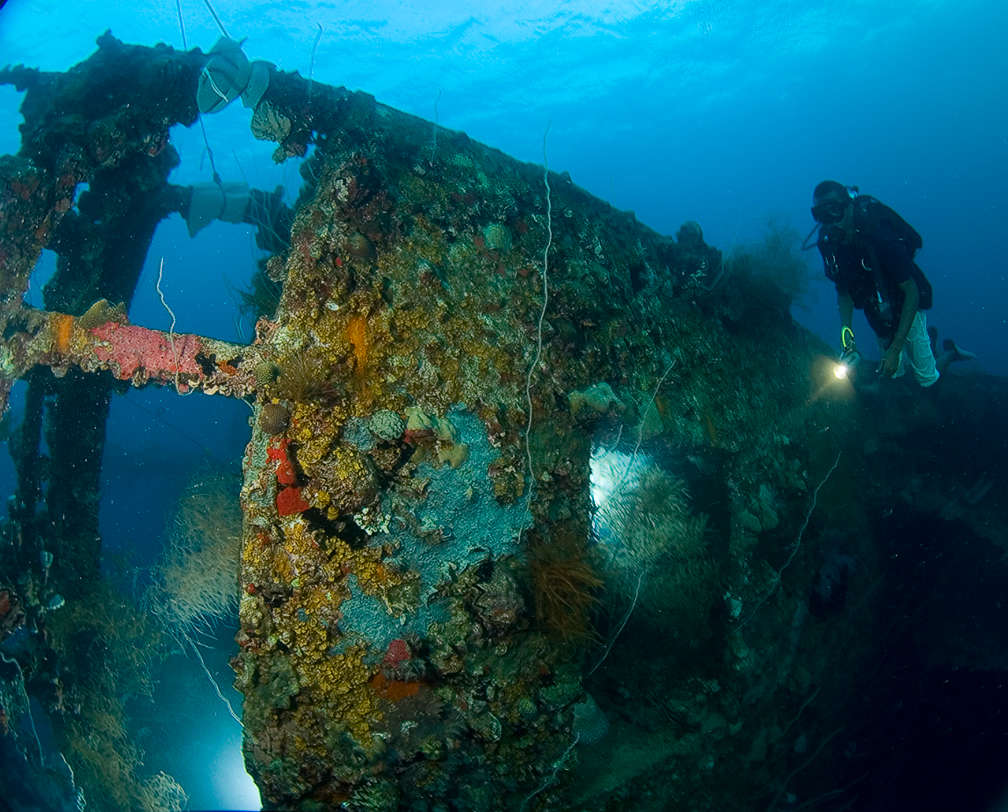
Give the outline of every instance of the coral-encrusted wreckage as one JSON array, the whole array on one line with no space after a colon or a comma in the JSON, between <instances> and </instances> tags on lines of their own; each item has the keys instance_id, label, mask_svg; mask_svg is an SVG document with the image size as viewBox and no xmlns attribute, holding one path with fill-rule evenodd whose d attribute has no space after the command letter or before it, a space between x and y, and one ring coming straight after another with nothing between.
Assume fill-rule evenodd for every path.
<instances>
[{"instance_id":1,"label":"coral-encrusted wreckage","mask_svg":"<svg viewBox=\"0 0 1008 812\"><path fill-rule=\"evenodd\" d=\"M937 587L993 605L1006 535L990 487L1004 475L1004 429L995 429L1004 386L977 378L970 399L951 386L929 407L971 416L936 436L908 389L866 406L825 392L816 368L824 349L790 319L787 298L769 281L728 266L692 223L665 238L552 173L354 93L248 61L226 40L210 52L127 46L105 34L95 55L65 74L8 67L0 80L24 92L21 150L0 160L0 401L26 379L25 417L10 441L18 477L0 557L0 660L0 736L13 807L68 808L81 792L92 808L140 808L169 781L115 761L88 706L85 675L59 658L98 649L75 606L94 605L102 555L96 512L107 403L132 383L246 399L254 411L244 463L239 621L233 665L242 694L245 761L269 809L770 809L842 802L883 789L863 750L879 744L864 707L890 708L892 675L910 664L921 673L1008 668L988 645L999 628L982 617L966 625L934 602ZM282 291L246 346L130 324L125 316L156 225L176 212L195 230L212 218L254 224L267 254L257 279ZM252 134L277 143L276 161L302 157L304 185L292 211L269 194L222 184L182 189L167 182L179 160L168 131L238 99L251 109ZM42 311L23 304L30 276L45 247L59 256ZM33 736L27 690L51 720L53 736ZM973 450L954 476L934 460L965 446ZM913 552L885 547L911 526L919 542ZM990 561L985 575L967 567L965 555Z\"/></svg>"}]
</instances>

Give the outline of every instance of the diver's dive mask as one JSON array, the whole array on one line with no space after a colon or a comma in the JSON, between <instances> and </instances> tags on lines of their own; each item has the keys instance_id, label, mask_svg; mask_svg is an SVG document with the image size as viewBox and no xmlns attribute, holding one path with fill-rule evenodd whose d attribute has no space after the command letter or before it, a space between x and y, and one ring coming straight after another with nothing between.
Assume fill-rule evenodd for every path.
<instances>
[{"instance_id":1,"label":"diver's dive mask","mask_svg":"<svg viewBox=\"0 0 1008 812\"><path fill-rule=\"evenodd\" d=\"M843 218L848 201L842 201L834 198L825 200L812 206L811 213L814 219L819 223L823 225L832 225L840 222Z\"/></svg>"}]
</instances>

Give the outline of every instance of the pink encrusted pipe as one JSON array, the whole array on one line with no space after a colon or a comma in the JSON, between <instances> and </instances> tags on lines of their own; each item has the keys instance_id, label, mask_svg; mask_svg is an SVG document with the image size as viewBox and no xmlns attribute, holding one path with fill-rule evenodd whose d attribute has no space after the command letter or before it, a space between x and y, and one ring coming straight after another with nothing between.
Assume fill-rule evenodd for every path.
<instances>
[{"instance_id":1,"label":"pink encrusted pipe","mask_svg":"<svg viewBox=\"0 0 1008 812\"><path fill-rule=\"evenodd\" d=\"M256 386L254 372L261 345L244 346L195 335L167 333L129 324L119 317L96 323L93 318L23 308L21 322L25 329L13 335L3 344L17 377L36 365L49 366L56 375L62 375L71 364L86 371L109 370L118 379L131 381L135 387L151 382L174 385L181 394L197 389L206 393L242 397L254 394Z\"/></svg>"},{"instance_id":2,"label":"pink encrusted pipe","mask_svg":"<svg viewBox=\"0 0 1008 812\"><path fill-rule=\"evenodd\" d=\"M172 335L133 325L108 322L88 331L97 341L94 346L95 357L110 369L116 377L122 380L131 380L136 377L150 379L175 381L176 373L179 377L180 388L186 387L185 381L205 376L197 360L197 354L203 351L200 337L190 334Z\"/></svg>"},{"instance_id":3,"label":"pink encrusted pipe","mask_svg":"<svg viewBox=\"0 0 1008 812\"><path fill-rule=\"evenodd\" d=\"M250 356L255 355L254 349L192 334L174 334L111 321L86 330L92 341L93 353L102 368L110 369L117 378L141 385L149 381L173 384L181 394L197 388L209 394L248 395L255 389Z\"/></svg>"}]
</instances>

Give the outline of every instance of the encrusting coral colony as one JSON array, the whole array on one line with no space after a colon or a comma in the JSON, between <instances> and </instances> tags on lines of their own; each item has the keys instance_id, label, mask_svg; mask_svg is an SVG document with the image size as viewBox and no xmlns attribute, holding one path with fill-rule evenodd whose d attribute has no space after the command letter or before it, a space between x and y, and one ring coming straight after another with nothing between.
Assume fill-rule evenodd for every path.
<instances>
[{"instance_id":1,"label":"encrusting coral colony","mask_svg":"<svg viewBox=\"0 0 1008 812\"><path fill-rule=\"evenodd\" d=\"M757 279L723 280L720 256L691 223L674 239L659 235L557 175L380 104L366 94L327 86L266 66L267 80L249 100L254 135L278 142L276 161L302 156L303 189L276 249L258 272L282 290L275 310L260 317L252 344L241 345L132 325L113 303L132 296L83 279L65 312L27 308L21 301L39 254L102 186L150 177L132 199L150 200L152 222L196 203L165 180L177 160L167 130L197 121L197 93L213 55L124 45L105 34L95 55L65 75L9 68L0 79L25 91L22 151L0 159L0 394L5 402L14 379L51 371L79 383L101 370L135 386L154 383L248 400L255 411L244 461L238 650L233 663L244 701L245 758L268 809L484 809L600 807L613 798L692 798L695 809L749 809L754 797L774 800L794 759L788 728L818 691L837 700L851 688L802 647L804 597L780 586L789 575L807 585L816 563L800 543L839 510L823 495L809 531L809 493L836 467L848 406L814 398L807 374L818 346L787 316L787 301ZM660 719L637 744L649 756L569 781L591 759L616 682L637 692L623 725L644 713ZM601 449L620 454L612 505L597 509L610 526L593 526L592 458ZM1 593L30 603L42 534L24 531L15 546L24 577ZM53 572L88 554L90 566L62 570L62 595L73 601L76 572L97 572L97 550L82 554L65 532ZM833 716L818 709L805 730L824 744ZM846 658L863 657L855 640L844 640ZM733 765L731 781L715 777L723 764ZM867 568L874 554L852 543ZM623 652L600 664L615 643Z\"/></svg>"}]
</instances>

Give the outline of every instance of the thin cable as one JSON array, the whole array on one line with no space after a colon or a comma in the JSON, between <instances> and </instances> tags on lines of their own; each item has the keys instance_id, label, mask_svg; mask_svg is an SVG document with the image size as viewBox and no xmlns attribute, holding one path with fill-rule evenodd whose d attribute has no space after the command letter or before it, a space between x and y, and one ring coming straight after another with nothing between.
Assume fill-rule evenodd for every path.
<instances>
[{"instance_id":1,"label":"thin cable","mask_svg":"<svg viewBox=\"0 0 1008 812\"><path fill-rule=\"evenodd\" d=\"M546 789L555 781L560 770L580 740L580 732L576 732L573 740L568 746L560 757L552 764L552 772L543 783L523 800L518 811L523 812L529 801Z\"/></svg>"},{"instance_id":2,"label":"thin cable","mask_svg":"<svg viewBox=\"0 0 1008 812\"><path fill-rule=\"evenodd\" d=\"M637 604L642 583L647 570L641 570L636 586L635 592L631 603L615 632L612 636L601 657L591 669L587 672L586 676L592 675L602 664L606 659L611 651L618 637L619 637L626 625Z\"/></svg>"},{"instance_id":3,"label":"thin cable","mask_svg":"<svg viewBox=\"0 0 1008 812\"><path fill-rule=\"evenodd\" d=\"M167 303L164 295L160 287L163 275L163 256L160 262L158 275L155 287L163 306L171 317L171 321L169 329L169 341L174 360L175 370L175 386L177 394L182 395L192 394L196 390L192 388L185 392L181 391L180 376L180 365L179 356L175 345L174 330L176 323L176 317L174 313Z\"/></svg>"},{"instance_id":4,"label":"thin cable","mask_svg":"<svg viewBox=\"0 0 1008 812\"><path fill-rule=\"evenodd\" d=\"M551 247L553 236L551 220L551 190L548 178L548 165L546 149L546 142L550 124L543 135L544 183L546 199L546 215L547 241L543 250L542 279L543 298L537 326L537 343L536 352L527 372L525 392L528 413L525 437L525 446L530 483L529 496L530 502L535 480L530 441L533 419L533 407L531 395L532 377L542 357L543 343L543 325L549 297L548 280L548 253Z\"/></svg>"},{"instance_id":5,"label":"thin cable","mask_svg":"<svg viewBox=\"0 0 1008 812\"><path fill-rule=\"evenodd\" d=\"M230 38L217 14L209 1L210 0L204 0L206 6L217 25L222 35L227 38L230 39Z\"/></svg>"},{"instance_id":6,"label":"thin cable","mask_svg":"<svg viewBox=\"0 0 1008 812\"><path fill-rule=\"evenodd\" d=\"M204 67L203 74L209 83L212 89L225 104L226 106L230 101L227 96L217 85L207 67Z\"/></svg>"},{"instance_id":7,"label":"thin cable","mask_svg":"<svg viewBox=\"0 0 1008 812\"><path fill-rule=\"evenodd\" d=\"M213 180L223 191L222 179L217 171L212 149L211 149L202 116L200 113L198 116L204 143L212 170ZM228 101L227 97L217 86L206 67L204 66L203 73L209 82L213 90L226 104ZM185 28L181 8L181 0L176 0L177 9L184 47L188 50ZM203 0L224 37L230 39L219 18L209 1Z\"/></svg>"},{"instance_id":8,"label":"thin cable","mask_svg":"<svg viewBox=\"0 0 1008 812\"><path fill-rule=\"evenodd\" d=\"M188 50L187 38L181 6L181 0L176 0L176 4L179 23L183 46L185 50Z\"/></svg>"},{"instance_id":9,"label":"thin cable","mask_svg":"<svg viewBox=\"0 0 1008 812\"><path fill-rule=\"evenodd\" d=\"M189 639L190 647L195 654L200 664L218 696L228 710L229 714L244 731L244 726L242 720L235 711L229 700L225 696L222 692L216 680L210 671L196 645Z\"/></svg>"},{"instance_id":10,"label":"thin cable","mask_svg":"<svg viewBox=\"0 0 1008 812\"><path fill-rule=\"evenodd\" d=\"M638 425L638 434L635 446L621 477L617 482L613 490L617 491L621 489L629 474L635 461L643 441L644 426L656 399L658 393L662 385L669 374L677 364L677 359L673 359L659 379L653 391L649 402Z\"/></svg>"},{"instance_id":11,"label":"thin cable","mask_svg":"<svg viewBox=\"0 0 1008 812\"><path fill-rule=\"evenodd\" d=\"M791 563L799 551L804 534L809 524L816 507L819 492L838 467L842 452L842 449L837 455L833 464L822 479L814 489L811 502L792 549L784 563L776 572L771 589L757 604L747 617L739 623L738 628L743 628L749 623L759 610L776 591L781 582L783 572Z\"/></svg>"},{"instance_id":12,"label":"thin cable","mask_svg":"<svg viewBox=\"0 0 1008 812\"><path fill-rule=\"evenodd\" d=\"M208 138L202 115L200 115L199 120L205 147L211 167L213 181L220 187L223 193L223 184L222 179L216 168L213 151L209 144Z\"/></svg>"},{"instance_id":13,"label":"thin cable","mask_svg":"<svg viewBox=\"0 0 1008 812\"><path fill-rule=\"evenodd\" d=\"M317 48L323 33L323 28L321 24L317 22L318 32L315 37L311 51L308 80L307 103L310 109L313 86L313 74Z\"/></svg>"}]
</instances>

